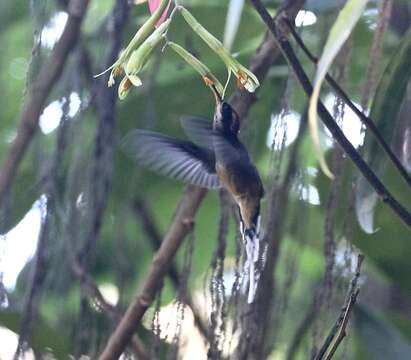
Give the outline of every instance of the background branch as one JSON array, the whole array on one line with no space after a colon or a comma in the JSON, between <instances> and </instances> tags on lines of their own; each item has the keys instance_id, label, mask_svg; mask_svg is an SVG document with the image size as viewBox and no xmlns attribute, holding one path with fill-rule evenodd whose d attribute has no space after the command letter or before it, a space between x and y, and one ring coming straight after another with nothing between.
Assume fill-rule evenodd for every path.
<instances>
[{"instance_id":1,"label":"background branch","mask_svg":"<svg viewBox=\"0 0 411 360\"><path fill-rule=\"evenodd\" d=\"M167 273L176 253L184 238L193 229L194 221L193 217L206 193L204 189L197 188L193 186L188 186L178 205L171 225L168 232L165 236L160 248L155 256L147 277L140 291L130 305L115 331L110 337L106 346L99 358L101 360L118 359L129 342L133 334L140 322L144 314L153 301L158 291L162 286L164 277Z\"/></svg>"},{"instance_id":2,"label":"background branch","mask_svg":"<svg viewBox=\"0 0 411 360\"><path fill-rule=\"evenodd\" d=\"M149 208L147 203L141 198L135 198L132 205L133 210L140 220L141 224L151 243L154 251L156 251L160 248L163 238L157 226L154 222L154 215ZM186 294L184 300L185 303L189 306L193 313L195 323L198 328L205 339L208 339L207 327L200 315L200 313L189 294ZM180 280L181 276L176 264L172 262L168 271L168 275L176 291L178 291L180 287Z\"/></svg>"},{"instance_id":3,"label":"background branch","mask_svg":"<svg viewBox=\"0 0 411 360\"><path fill-rule=\"evenodd\" d=\"M39 119L45 103L53 87L61 75L69 54L76 45L80 31L80 27L90 0L72 0L68 7L69 16L65 27L61 37L56 44L48 61L42 67L38 76L29 90L27 96L27 100L23 108L19 123L17 134L10 147L4 163L0 171L0 204L2 204L17 171L19 165L30 142L38 127Z\"/></svg>"},{"instance_id":4,"label":"background branch","mask_svg":"<svg viewBox=\"0 0 411 360\"><path fill-rule=\"evenodd\" d=\"M324 124L332 134L334 138L343 149L380 197L407 226L411 229L411 214L389 191L373 171L367 164L346 137L324 105L320 100L318 103L318 113ZM307 96L311 98L312 90L312 86L307 75L302 67L291 46L285 37L277 27L274 21L260 0L251 0L257 12L275 37L284 55L295 73Z\"/></svg>"},{"instance_id":5,"label":"background branch","mask_svg":"<svg viewBox=\"0 0 411 360\"><path fill-rule=\"evenodd\" d=\"M347 94L333 77L327 73L325 79L347 105L358 117L363 124L367 127L375 137L387 155L399 172L402 177L411 188L411 177L398 158L387 143L372 119L363 112L352 102ZM285 18L284 20L296 42L310 60L316 65L319 59L313 55L307 47L295 29L290 20Z\"/></svg>"},{"instance_id":6,"label":"background branch","mask_svg":"<svg viewBox=\"0 0 411 360\"><path fill-rule=\"evenodd\" d=\"M346 335L346 330L350 316L357 299L360 290L358 283L361 273L361 268L364 258L363 254L359 254L357 258L357 264L356 271L352 280L351 281L348 293L345 302L344 306L341 311L340 315L335 324L331 330L325 341L318 354L315 358L315 360L320 360L324 359L329 360L333 357L338 347ZM330 351L327 350L331 347Z\"/></svg>"}]
</instances>

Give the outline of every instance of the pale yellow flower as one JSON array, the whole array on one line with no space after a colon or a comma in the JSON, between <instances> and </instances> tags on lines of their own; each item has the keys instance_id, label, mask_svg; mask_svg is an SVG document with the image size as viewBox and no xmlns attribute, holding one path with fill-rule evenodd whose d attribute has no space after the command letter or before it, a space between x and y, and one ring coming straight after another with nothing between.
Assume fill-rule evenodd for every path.
<instances>
[{"instance_id":1,"label":"pale yellow flower","mask_svg":"<svg viewBox=\"0 0 411 360\"><path fill-rule=\"evenodd\" d=\"M124 73L123 67L125 67L132 53L142 45L147 38L154 32L156 25L164 11L168 3L168 0L161 0L159 6L156 10L137 32L132 39L125 49L120 53L119 57L114 64L113 64L107 69L101 73L94 76L96 77L100 76L111 70L108 82L109 87L113 86L115 82L115 78L119 76Z\"/></svg>"}]
</instances>

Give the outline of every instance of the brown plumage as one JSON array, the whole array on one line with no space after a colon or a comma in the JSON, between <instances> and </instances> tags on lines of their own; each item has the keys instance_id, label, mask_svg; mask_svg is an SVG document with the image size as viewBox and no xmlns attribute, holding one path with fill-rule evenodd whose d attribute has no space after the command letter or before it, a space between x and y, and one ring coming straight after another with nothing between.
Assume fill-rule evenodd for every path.
<instances>
[{"instance_id":1,"label":"brown plumage","mask_svg":"<svg viewBox=\"0 0 411 360\"><path fill-rule=\"evenodd\" d=\"M160 173L201 187L216 188L223 186L233 197L238 206L241 219L241 230L247 253L247 270L249 278L249 292L248 301L253 302L256 285L254 275L254 264L258 260L259 238L260 201L264 194L263 185L257 170L251 160L245 147L238 139L239 125L238 115L230 105L217 98L217 105L213 123L207 120L195 118L182 119L182 127L192 142L173 138L147 130L134 130L126 139L126 148L136 155L138 161L151 169Z\"/></svg>"}]
</instances>

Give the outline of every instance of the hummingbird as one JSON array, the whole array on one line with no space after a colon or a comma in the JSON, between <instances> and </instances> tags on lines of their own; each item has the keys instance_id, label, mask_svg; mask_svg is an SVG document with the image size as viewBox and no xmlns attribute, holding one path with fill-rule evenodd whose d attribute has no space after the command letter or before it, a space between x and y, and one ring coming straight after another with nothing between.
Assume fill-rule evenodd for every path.
<instances>
[{"instance_id":1,"label":"hummingbird","mask_svg":"<svg viewBox=\"0 0 411 360\"><path fill-rule=\"evenodd\" d=\"M259 259L260 215L260 203L264 193L264 188L257 169L250 157L246 148L241 142L238 137L240 126L239 116L229 103L222 100L218 93L214 92L216 100L216 108L213 122L200 118L182 118L181 124L190 141L178 139L148 130L135 129L126 138L125 145L136 156L137 162L156 172L191 184L210 189L224 188L230 193L238 207L240 216L240 230L246 253L246 260L244 264L244 277L248 279L248 303L253 303L259 275L255 266Z\"/></svg>"}]
</instances>

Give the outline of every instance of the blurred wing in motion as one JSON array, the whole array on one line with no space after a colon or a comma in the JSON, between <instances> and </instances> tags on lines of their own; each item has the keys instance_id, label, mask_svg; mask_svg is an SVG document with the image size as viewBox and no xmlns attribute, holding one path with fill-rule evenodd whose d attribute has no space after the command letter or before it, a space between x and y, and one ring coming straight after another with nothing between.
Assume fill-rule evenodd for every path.
<instances>
[{"instance_id":1,"label":"blurred wing in motion","mask_svg":"<svg viewBox=\"0 0 411 360\"><path fill-rule=\"evenodd\" d=\"M212 140L213 134L212 122L206 119L200 118L193 118L187 117L181 119L181 124L187 136L195 143L200 146L208 149L213 151L213 144Z\"/></svg>"},{"instance_id":2,"label":"blurred wing in motion","mask_svg":"<svg viewBox=\"0 0 411 360\"><path fill-rule=\"evenodd\" d=\"M207 188L218 188L220 185L215 169L215 157L213 151L204 147L198 146L190 142L176 139L154 132L146 130L135 130L125 137L123 144L126 151L136 158L139 163L156 172L195 185Z\"/></svg>"},{"instance_id":3,"label":"blurred wing in motion","mask_svg":"<svg viewBox=\"0 0 411 360\"><path fill-rule=\"evenodd\" d=\"M221 132L212 129L212 121L200 118L182 118L181 123L183 128L188 137L195 143L202 147L207 148L217 155L217 159L221 160L227 163L233 162L237 163L246 160L248 165L250 161L247 152L244 147L240 142L236 141L233 143L227 140Z\"/></svg>"}]
</instances>

